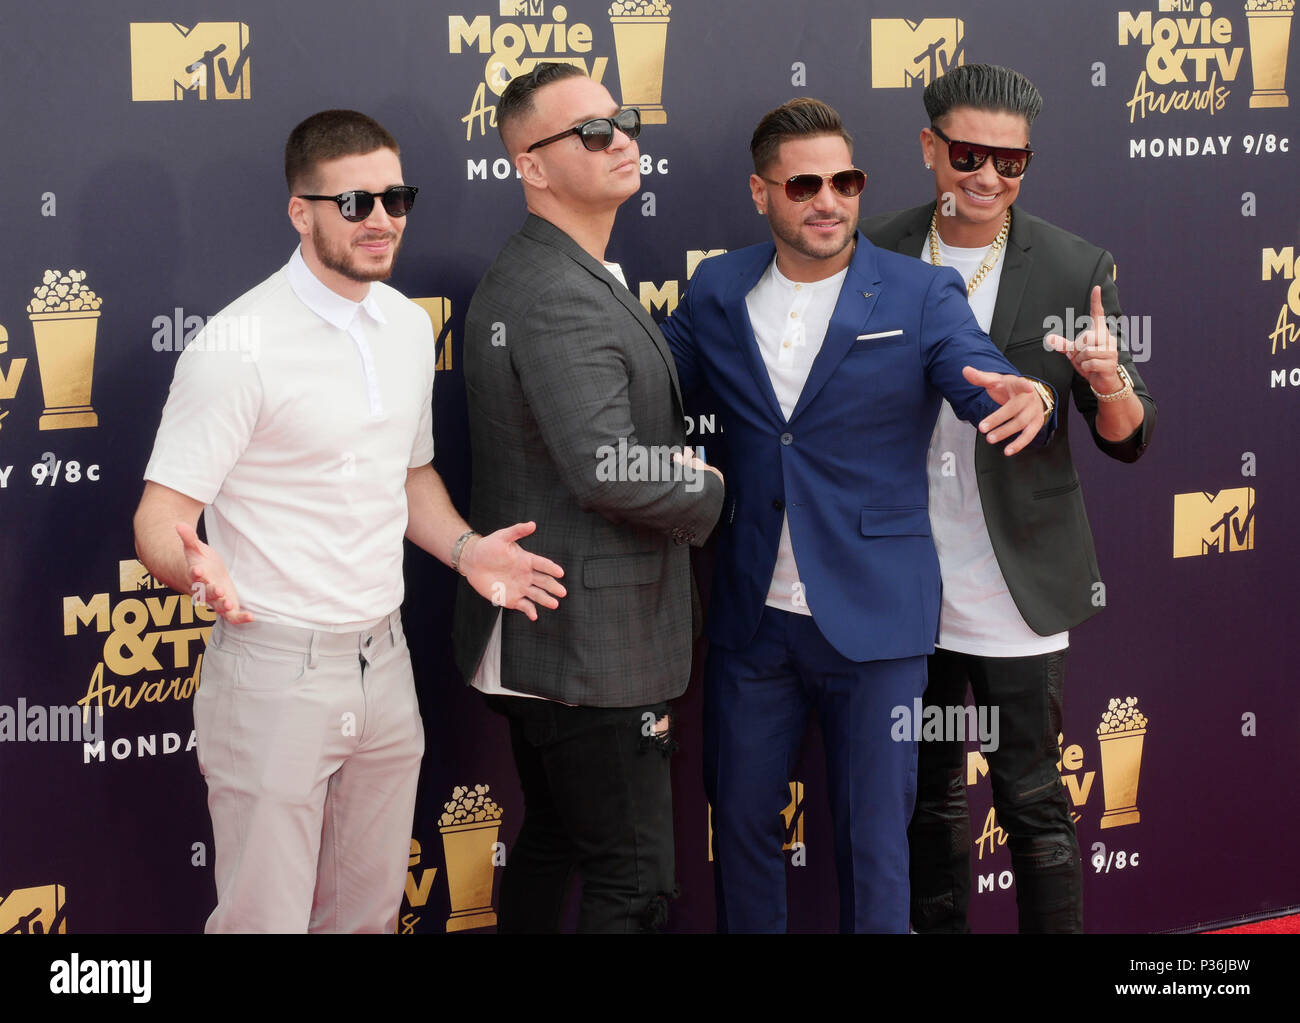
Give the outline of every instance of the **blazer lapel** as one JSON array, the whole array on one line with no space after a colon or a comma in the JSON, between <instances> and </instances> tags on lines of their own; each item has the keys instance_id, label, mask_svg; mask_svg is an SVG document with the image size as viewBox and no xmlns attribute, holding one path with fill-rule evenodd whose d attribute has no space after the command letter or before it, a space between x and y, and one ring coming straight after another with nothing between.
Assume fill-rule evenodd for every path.
<instances>
[{"instance_id":1,"label":"blazer lapel","mask_svg":"<svg viewBox=\"0 0 1300 1023\"><path fill-rule=\"evenodd\" d=\"M1012 208L1012 219L989 336L999 350L1004 352L1011 341L1016 318L1032 267L1033 261L1031 254L1032 242L1028 223Z\"/></svg>"},{"instance_id":2,"label":"blazer lapel","mask_svg":"<svg viewBox=\"0 0 1300 1023\"><path fill-rule=\"evenodd\" d=\"M611 293L636 319L663 360L670 376L675 399L679 408L683 405L682 397L674 360L661 331L653 319L631 292L612 275L608 269L596 260L559 228L542 218L531 213L521 231L525 235L558 249L589 273L608 286Z\"/></svg>"},{"instance_id":3,"label":"blazer lapel","mask_svg":"<svg viewBox=\"0 0 1300 1023\"><path fill-rule=\"evenodd\" d=\"M1013 206L1012 219L989 336L1000 351L1005 351L1012 338L1015 321L1033 264L1031 231L1026 219L1017 216ZM936 206L932 203L918 211L918 215L898 241L897 249L900 253L928 259L929 226Z\"/></svg>"},{"instance_id":4,"label":"blazer lapel","mask_svg":"<svg viewBox=\"0 0 1300 1023\"><path fill-rule=\"evenodd\" d=\"M768 245L759 250L759 255L750 263L741 267L722 296L722 303L730 328L730 335L735 341L754 380L758 393L763 396L775 421L785 423L785 418L775 394L770 375L761 355L746 306L746 297L762 277L775 255L775 245Z\"/></svg>"},{"instance_id":5,"label":"blazer lapel","mask_svg":"<svg viewBox=\"0 0 1300 1023\"><path fill-rule=\"evenodd\" d=\"M935 203L924 208L924 215L915 220L910 226L906 233L899 238L896 249L899 253L919 258L929 259L926 249L929 231L929 227L935 208Z\"/></svg>"},{"instance_id":6,"label":"blazer lapel","mask_svg":"<svg viewBox=\"0 0 1300 1023\"><path fill-rule=\"evenodd\" d=\"M846 355L869 320L882 288L873 246L862 235L857 234L855 253L849 267L820 349L815 359L790 420L794 421L813 400Z\"/></svg>"},{"instance_id":7,"label":"blazer lapel","mask_svg":"<svg viewBox=\"0 0 1300 1023\"><path fill-rule=\"evenodd\" d=\"M637 298L606 269L600 267L610 286L612 293L639 322L666 365L672 384L674 394L679 407L683 405L682 397L674 359L661 330Z\"/></svg>"}]
</instances>

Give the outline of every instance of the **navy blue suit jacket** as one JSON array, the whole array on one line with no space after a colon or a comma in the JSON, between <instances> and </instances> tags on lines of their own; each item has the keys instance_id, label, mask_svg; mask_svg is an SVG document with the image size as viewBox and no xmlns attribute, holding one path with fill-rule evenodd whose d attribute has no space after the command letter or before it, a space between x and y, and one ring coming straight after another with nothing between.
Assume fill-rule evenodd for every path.
<instances>
[{"instance_id":1,"label":"navy blue suit jacket","mask_svg":"<svg viewBox=\"0 0 1300 1023\"><path fill-rule=\"evenodd\" d=\"M933 651L940 603L940 574L928 518L927 452L942 397L948 399L959 417L976 423L998 407L983 389L965 382L963 366L1001 373L1018 373L975 323L958 273L875 247L860 235L825 337L791 418L783 416L749 321L744 301L775 256L770 242L702 261L674 314L662 326L674 355L685 399L711 391L725 433L727 498L718 527L719 547L708 625L710 640L734 651L747 647L756 634L776 560L783 515L788 514L792 543L807 604L826 639L853 662L915 656ZM1056 423L1052 417L1034 443L1044 443Z\"/></svg>"}]
</instances>

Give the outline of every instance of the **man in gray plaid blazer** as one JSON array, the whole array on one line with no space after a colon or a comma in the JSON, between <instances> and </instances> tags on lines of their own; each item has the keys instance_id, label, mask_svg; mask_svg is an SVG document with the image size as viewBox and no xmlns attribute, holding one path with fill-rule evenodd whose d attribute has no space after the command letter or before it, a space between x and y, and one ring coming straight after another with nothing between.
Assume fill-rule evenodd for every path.
<instances>
[{"instance_id":1,"label":"man in gray plaid blazer","mask_svg":"<svg viewBox=\"0 0 1300 1023\"><path fill-rule=\"evenodd\" d=\"M639 189L638 112L620 110L606 89L570 65L544 64L509 84L496 111L503 142L521 177L530 216L507 243L475 292L466 320L464 362L473 458L470 522L485 534L501 523L536 520L531 548L564 566L568 594L560 609L523 628L462 586L457 603L455 636L458 667L510 723L512 746L526 803L523 825L504 872L500 901L501 931L555 931L570 873L576 868L585 880L578 929L588 932L627 932L660 927L675 888L668 752L672 749L668 701L684 692L690 673L693 627L689 545L703 543L721 513L722 476L684 449L683 407L673 361L660 332L604 255L618 207Z\"/></svg>"}]
</instances>

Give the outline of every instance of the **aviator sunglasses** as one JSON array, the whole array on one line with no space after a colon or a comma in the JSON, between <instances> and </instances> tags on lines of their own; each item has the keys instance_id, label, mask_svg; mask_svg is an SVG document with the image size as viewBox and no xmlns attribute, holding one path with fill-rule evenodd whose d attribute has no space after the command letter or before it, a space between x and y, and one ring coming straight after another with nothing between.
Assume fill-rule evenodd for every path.
<instances>
[{"instance_id":1,"label":"aviator sunglasses","mask_svg":"<svg viewBox=\"0 0 1300 1023\"><path fill-rule=\"evenodd\" d=\"M418 187L401 185L392 186L381 192L370 192L363 190L353 190L332 196L324 195L298 195L299 199L331 201L336 203L345 220L355 223L365 221L373 211L375 198L381 199L385 212L392 218L403 218L413 207Z\"/></svg>"},{"instance_id":2,"label":"aviator sunglasses","mask_svg":"<svg viewBox=\"0 0 1300 1023\"><path fill-rule=\"evenodd\" d=\"M937 126L931 124L931 131L948 146L949 162L954 170L965 173L977 170L992 156L996 173L1004 178L1017 178L1024 174L1034 154L1034 150L1029 148L998 147L951 139Z\"/></svg>"},{"instance_id":3,"label":"aviator sunglasses","mask_svg":"<svg viewBox=\"0 0 1300 1023\"><path fill-rule=\"evenodd\" d=\"M615 128L622 131L629 139L634 140L638 137L641 129L641 116L638 109L628 108L611 117L594 118L576 126L536 142L528 147L527 152L531 152L536 149L575 134L581 139L584 147L589 151L596 152L608 149L613 143Z\"/></svg>"},{"instance_id":4,"label":"aviator sunglasses","mask_svg":"<svg viewBox=\"0 0 1300 1023\"><path fill-rule=\"evenodd\" d=\"M821 190L825 181L829 180L834 191L845 198L852 198L860 195L865 186L866 175L863 171L855 168L843 170L832 175L822 175L810 173L794 175L784 182L763 178L767 182L773 184L783 184L787 196L792 202L803 203L812 200Z\"/></svg>"}]
</instances>

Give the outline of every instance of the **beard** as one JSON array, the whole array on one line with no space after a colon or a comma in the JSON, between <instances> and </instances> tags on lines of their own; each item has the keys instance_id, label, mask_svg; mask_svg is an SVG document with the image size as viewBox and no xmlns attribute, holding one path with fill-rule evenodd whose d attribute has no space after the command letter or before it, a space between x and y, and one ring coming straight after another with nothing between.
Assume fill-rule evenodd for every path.
<instances>
[{"instance_id":1,"label":"beard","mask_svg":"<svg viewBox=\"0 0 1300 1023\"><path fill-rule=\"evenodd\" d=\"M355 282L366 283L385 280L391 277L397 253L400 247L401 237L394 232L378 232L336 243L314 224L312 230L312 243L317 256L325 267ZM393 246L383 262L376 262L355 247L355 243L383 240L390 239Z\"/></svg>"},{"instance_id":2,"label":"beard","mask_svg":"<svg viewBox=\"0 0 1300 1023\"><path fill-rule=\"evenodd\" d=\"M837 256L855 240L858 218L854 216L845 217L841 223L844 230L842 236L835 236L827 238L808 238L802 232L803 216L788 219L769 215L769 223L775 235L795 251L811 259L824 260Z\"/></svg>"}]
</instances>

